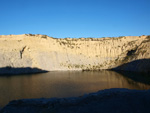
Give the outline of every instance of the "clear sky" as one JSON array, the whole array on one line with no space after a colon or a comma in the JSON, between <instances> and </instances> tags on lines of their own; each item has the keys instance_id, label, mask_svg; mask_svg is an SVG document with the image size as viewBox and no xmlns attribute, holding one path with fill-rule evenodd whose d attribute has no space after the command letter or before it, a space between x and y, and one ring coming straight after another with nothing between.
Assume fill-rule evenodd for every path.
<instances>
[{"instance_id":1,"label":"clear sky","mask_svg":"<svg viewBox=\"0 0 150 113\"><path fill-rule=\"evenodd\" d=\"M150 35L150 0L0 0L0 35L19 34L26 34L30 33L35 34L45 34L54 37L59 38L72 37L70 38L89 37L103 37L126 36L133 36L146 35Z\"/></svg>"}]
</instances>

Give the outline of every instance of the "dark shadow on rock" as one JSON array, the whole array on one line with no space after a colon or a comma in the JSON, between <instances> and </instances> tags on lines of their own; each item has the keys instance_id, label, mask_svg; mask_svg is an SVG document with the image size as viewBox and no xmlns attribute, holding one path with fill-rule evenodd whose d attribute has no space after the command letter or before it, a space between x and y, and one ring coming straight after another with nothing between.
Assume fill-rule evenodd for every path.
<instances>
[{"instance_id":1,"label":"dark shadow on rock","mask_svg":"<svg viewBox=\"0 0 150 113\"><path fill-rule=\"evenodd\" d=\"M140 60L135 60L128 63L126 63L117 67L110 69L112 70L123 75L124 76L129 78L135 81L147 84L150 84L150 59L138 59Z\"/></svg>"},{"instance_id":2,"label":"dark shadow on rock","mask_svg":"<svg viewBox=\"0 0 150 113\"><path fill-rule=\"evenodd\" d=\"M14 68L12 67L4 67L0 68L0 76L6 75L4 76L9 75L13 75L26 74L40 73L48 72L48 71L37 68L25 67Z\"/></svg>"},{"instance_id":3,"label":"dark shadow on rock","mask_svg":"<svg viewBox=\"0 0 150 113\"><path fill-rule=\"evenodd\" d=\"M106 89L108 90L103 90L96 93L93 93L79 97L65 98L55 98L47 99L43 98L39 99L26 99L16 100L12 101L1 110L0 113L149 113L150 109L150 90L137 90L119 89Z\"/></svg>"},{"instance_id":4,"label":"dark shadow on rock","mask_svg":"<svg viewBox=\"0 0 150 113\"><path fill-rule=\"evenodd\" d=\"M136 60L126 63L114 68L111 69L113 70L119 70L126 71L139 72L150 73L150 59L138 59L140 60Z\"/></svg>"},{"instance_id":5,"label":"dark shadow on rock","mask_svg":"<svg viewBox=\"0 0 150 113\"><path fill-rule=\"evenodd\" d=\"M126 71L122 71L116 70L118 71L114 71L122 75L135 81L138 82L150 85L150 73L138 72L132 72Z\"/></svg>"}]
</instances>

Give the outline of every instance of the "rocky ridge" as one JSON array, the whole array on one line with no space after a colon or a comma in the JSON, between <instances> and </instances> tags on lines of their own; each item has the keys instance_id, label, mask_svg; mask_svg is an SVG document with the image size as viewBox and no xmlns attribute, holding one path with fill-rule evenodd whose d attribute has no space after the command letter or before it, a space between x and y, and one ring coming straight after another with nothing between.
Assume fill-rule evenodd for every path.
<instances>
[{"instance_id":1,"label":"rocky ridge","mask_svg":"<svg viewBox=\"0 0 150 113\"><path fill-rule=\"evenodd\" d=\"M37 68L43 70L49 71L72 70L89 70L112 69L127 70L129 69L123 68L116 68L122 65L136 60L140 60L145 59L149 60L150 56L150 36L127 36L111 38L70 38L60 39L49 37L45 35L39 35L26 34L22 35L0 35L0 67L22 68L28 67L33 68ZM145 66L143 62L141 63L136 63L139 65L134 64L133 68L129 70L131 71L138 71L134 67L138 67L141 64ZM141 66L139 71L146 71L149 69L143 70ZM146 64L149 68L150 63Z\"/></svg>"},{"instance_id":2,"label":"rocky ridge","mask_svg":"<svg viewBox=\"0 0 150 113\"><path fill-rule=\"evenodd\" d=\"M150 90L138 90L118 89L106 89L108 90L103 90L96 93L94 93L88 94L80 97L64 98L60 98L42 99L29 99L15 100L11 102L0 111L0 113L149 113L150 107L149 109L150 103Z\"/></svg>"}]
</instances>

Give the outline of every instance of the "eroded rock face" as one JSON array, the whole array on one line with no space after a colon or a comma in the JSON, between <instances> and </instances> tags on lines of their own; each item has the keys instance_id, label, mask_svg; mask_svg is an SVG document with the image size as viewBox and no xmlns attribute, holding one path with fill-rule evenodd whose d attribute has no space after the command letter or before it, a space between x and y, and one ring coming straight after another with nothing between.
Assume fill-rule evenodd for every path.
<instances>
[{"instance_id":1,"label":"eroded rock face","mask_svg":"<svg viewBox=\"0 0 150 113\"><path fill-rule=\"evenodd\" d=\"M150 56L150 36L131 36L112 38L88 38L72 39L68 38L64 39L57 39L53 38L43 35L1 35L0 38L0 67L11 67L15 68L26 67L36 68L49 71L64 70L89 70L110 69L114 68L117 69L122 70L126 69L120 66L127 63L141 59L139 60L145 59L149 60ZM137 66L135 63L132 70L131 68L131 71L136 69L133 68L136 67L140 66L139 62ZM143 71L141 66L139 71ZM146 65L150 65L149 63Z\"/></svg>"}]
</instances>

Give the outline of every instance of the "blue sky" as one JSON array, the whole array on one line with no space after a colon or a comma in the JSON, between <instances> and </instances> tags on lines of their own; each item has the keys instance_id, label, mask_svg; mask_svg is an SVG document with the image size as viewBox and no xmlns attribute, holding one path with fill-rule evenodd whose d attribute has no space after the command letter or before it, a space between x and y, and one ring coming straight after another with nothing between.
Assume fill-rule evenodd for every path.
<instances>
[{"instance_id":1,"label":"blue sky","mask_svg":"<svg viewBox=\"0 0 150 113\"><path fill-rule=\"evenodd\" d=\"M146 35L150 35L150 0L0 0L0 35L19 34L26 34L30 33L35 34L45 34L54 37L59 38L72 37L70 38L89 37L104 37L127 36L133 36Z\"/></svg>"}]
</instances>

